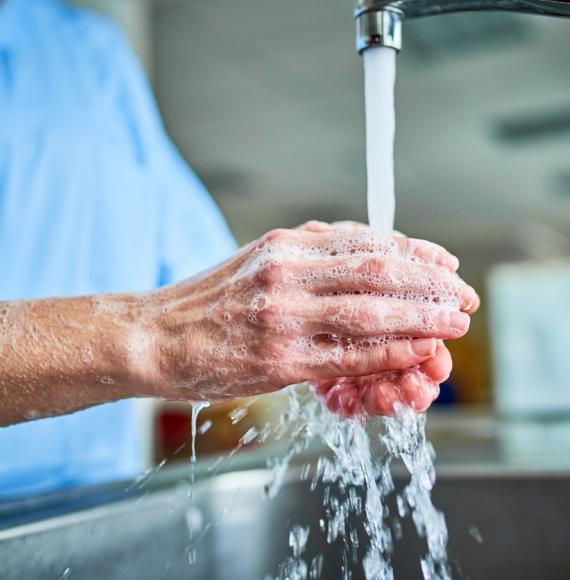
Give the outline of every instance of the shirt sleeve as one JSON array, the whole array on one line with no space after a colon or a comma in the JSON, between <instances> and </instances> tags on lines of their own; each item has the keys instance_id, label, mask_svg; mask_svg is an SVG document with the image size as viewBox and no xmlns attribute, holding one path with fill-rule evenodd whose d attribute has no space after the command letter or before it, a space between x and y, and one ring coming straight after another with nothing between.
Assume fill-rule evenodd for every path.
<instances>
[{"instance_id":1,"label":"shirt sleeve","mask_svg":"<svg viewBox=\"0 0 570 580\"><path fill-rule=\"evenodd\" d=\"M152 91L141 66L120 32L116 32L116 45L111 55L119 65L117 99L135 141L138 162L149 167L158 190L160 219L159 236L161 263L158 285L175 282L222 262L235 252L237 244L221 212L203 184L179 152L165 131Z\"/></svg>"}]
</instances>

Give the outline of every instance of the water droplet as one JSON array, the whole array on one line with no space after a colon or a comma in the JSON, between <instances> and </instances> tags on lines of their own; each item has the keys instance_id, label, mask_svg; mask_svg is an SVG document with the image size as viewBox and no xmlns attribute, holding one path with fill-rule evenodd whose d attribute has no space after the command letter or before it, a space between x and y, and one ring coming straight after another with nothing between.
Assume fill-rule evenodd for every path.
<instances>
[{"instance_id":1,"label":"water droplet","mask_svg":"<svg viewBox=\"0 0 570 580\"><path fill-rule=\"evenodd\" d=\"M210 420L206 420L200 427L197 432L201 435L205 434L212 426L212 421Z\"/></svg>"},{"instance_id":2,"label":"water droplet","mask_svg":"<svg viewBox=\"0 0 570 580\"><path fill-rule=\"evenodd\" d=\"M259 431L255 427L251 427L251 428L247 430L245 434L241 437L239 441L240 445L247 445L254 441L258 436L259 435Z\"/></svg>"},{"instance_id":3,"label":"water droplet","mask_svg":"<svg viewBox=\"0 0 570 580\"><path fill-rule=\"evenodd\" d=\"M479 529L474 525L470 525L469 528L469 533L474 539L477 543L482 544L483 542L483 537Z\"/></svg>"},{"instance_id":4,"label":"water droplet","mask_svg":"<svg viewBox=\"0 0 570 580\"><path fill-rule=\"evenodd\" d=\"M192 403L191 426L191 462L194 464L196 461L196 448L195 446L197 429L196 431L197 418L201 410L210 406L210 403L206 401Z\"/></svg>"},{"instance_id":5,"label":"water droplet","mask_svg":"<svg viewBox=\"0 0 570 580\"><path fill-rule=\"evenodd\" d=\"M237 424L240 421L247 415L248 411L247 407L245 406L241 406L231 411L229 415L231 421L233 425Z\"/></svg>"}]
</instances>

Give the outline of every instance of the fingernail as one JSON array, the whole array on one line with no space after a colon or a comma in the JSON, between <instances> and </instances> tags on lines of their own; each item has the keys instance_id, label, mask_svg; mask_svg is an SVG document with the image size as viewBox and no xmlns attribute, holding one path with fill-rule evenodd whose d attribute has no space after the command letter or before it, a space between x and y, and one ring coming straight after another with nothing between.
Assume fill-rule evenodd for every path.
<instances>
[{"instance_id":1,"label":"fingernail","mask_svg":"<svg viewBox=\"0 0 570 580\"><path fill-rule=\"evenodd\" d=\"M469 326L470 322L470 317L466 314L459 312L451 312L449 318L449 323L452 329L460 333L466 332Z\"/></svg>"},{"instance_id":2,"label":"fingernail","mask_svg":"<svg viewBox=\"0 0 570 580\"><path fill-rule=\"evenodd\" d=\"M417 339L412 341L412 349L415 354L419 356L434 356L436 349L436 340L429 338L422 339Z\"/></svg>"},{"instance_id":3,"label":"fingernail","mask_svg":"<svg viewBox=\"0 0 570 580\"><path fill-rule=\"evenodd\" d=\"M476 298L476 294L475 290L471 287L467 286L463 293L463 308L468 310L472 307L475 302Z\"/></svg>"}]
</instances>

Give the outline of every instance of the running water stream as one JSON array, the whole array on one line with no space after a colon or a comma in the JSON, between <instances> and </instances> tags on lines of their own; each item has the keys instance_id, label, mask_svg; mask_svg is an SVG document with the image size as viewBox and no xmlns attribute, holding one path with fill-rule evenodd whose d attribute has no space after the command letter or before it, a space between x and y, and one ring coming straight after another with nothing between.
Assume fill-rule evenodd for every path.
<instances>
[{"instance_id":1,"label":"running water stream","mask_svg":"<svg viewBox=\"0 0 570 580\"><path fill-rule=\"evenodd\" d=\"M385 419L386 432L382 439L388 452L387 465L395 458L401 458L411 477L410 481L403 493L397 500L401 518L411 512L418 534L426 539L428 552L421 564L425 580L451 578L447 557L447 529L443 514L434 508L431 498L431 491L435 482L434 451L425 434L426 415L421 416L411 409L400 408L394 417ZM372 227L385 233L393 233L395 209L394 145L395 131L395 105L396 51L389 48L377 48L364 51L366 131L367 189L369 222ZM382 578L391 575L382 570L380 574L371 573L366 569L367 578ZM385 477L392 477L386 471Z\"/></svg>"},{"instance_id":2,"label":"running water stream","mask_svg":"<svg viewBox=\"0 0 570 580\"><path fill-rule=\"evenodd\" d=\"M377 48L363 52L365 79L366 144L368 220L372 228L391 235L394 227L395 207L394 145L395 133L395 110L394 95L396 71L396 51L388 48Z\"/></svg>"},{"instance_id":3,"label":"running water stream","mask_svg":"<svg viewBox=\"0 0 570 580\"><path fill-rule=\"evenodd\" d=\"M198 402L194 402L192 405L191 422L191 463L194 464L196 463L196 445L197 425L197 421L200 411L210 406L210 403L205 401Z\"/></svg>"},{"instance_id":4,"label":"running water stream","mask_svg":"<svg viewBox=\"0 0 570 580\"><path fill-rule=\"evenodd\" d=\"M309 391L300 386L290 389L290 411L281 419L291 443L285 455L273 463L273 482L268 486L267 495L272 498L277 494L288 465L293 456L307 448L312 438L319 436L333 452L332 458L320 457L314 471L312 486L322 483L325 489L323 501L327 518L319 524L329 543L339 539L343 542L343 578L348 580L357 561L358 535L349 522L351 514L364 524L368 547L362 565L367 580L390 580L395 577L390 559L394 546L392 528L398 529L399 519L410 515L419 535L426 540L427 552L420 564L425 580L447 580L451 578L447 555L447 529L443 514L434 507L430 496L435 481L434 450L425 435L426 415L419 415L411 408L398 407L395 416L367 424L363 419L344 419L331 413ZM364 52L368 197L369 223L374 228L389 235L393 232L395 207L394 150L395 123L394 90L395 86L396 52L385 47ZM398 514L390 514L385 500L395 489L391 471L392 461L400 459L410 474L410 480L401 494L397 496ZM304 580L309 566L296 551L280 570L278 579ZM385 449L383 457L374 457L371 448L375 440Z\"/></svg>"}]
</instances>

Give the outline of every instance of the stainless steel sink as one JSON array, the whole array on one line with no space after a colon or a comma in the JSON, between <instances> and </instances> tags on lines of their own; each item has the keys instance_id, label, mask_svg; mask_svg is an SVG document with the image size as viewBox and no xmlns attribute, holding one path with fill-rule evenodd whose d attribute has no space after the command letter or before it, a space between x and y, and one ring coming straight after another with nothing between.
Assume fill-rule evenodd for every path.
<instances>
[{"instance_id":1,"label":"stainless steel sink","mask_svg":"<svg viewBox=\"0 0 570 580\"><path fill-rule=\"evenodd\" d=\"M267 470L253 469L224 474L211 478L198 478L190 499L187 469L157 476L150 486L126 492L123 486L86 490L65 496L53 496L25 504L0 507L0 567L0 579L27 580L57 578L154 580L158 579L253 580L276 574L280 563L291 553L287 540L291 525L311 526L305 557L310 564L311 558L323 554L322 579L342 579L342 543L327 544L318 524L322 514L322 489L311 491L308 482L300 481L294 469L275 500L263 499L263 487L269 477ZM566 579L570 577L570 473L531 473L489 469L475 473L460 469L441 469L436 487L435 502L445 512L450 532L450 550L455 577L477 579ZM423 551L410 522L403 521L403 539L397 542L394 560L396 577L407 580L421 578L418 556ZM361 545L355 562L348 561L353 580L363 578L360 561L366 546ZM197 546L194 564L190 537Z\"/></svg>"}]
</instances>

